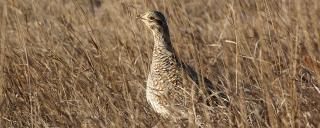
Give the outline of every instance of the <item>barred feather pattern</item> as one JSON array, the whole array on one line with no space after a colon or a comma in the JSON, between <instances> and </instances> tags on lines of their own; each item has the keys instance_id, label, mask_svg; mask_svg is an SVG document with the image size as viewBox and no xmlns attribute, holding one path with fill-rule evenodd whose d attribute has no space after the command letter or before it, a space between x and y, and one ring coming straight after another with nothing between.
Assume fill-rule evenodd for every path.
<instances>
[{"instance_id":1,"label":"barred feather pattern","mask_svg":"<svg viewBox=\"0 0 320 128\"><path fill-rule=\"evenodd\" d=\"M182 86L181 75L181 69L178 65L174 55L172 47L167 47L172 45L165 41L170 39L161 33L154 32L154 40L155 40L152 59L152 63L150 68L150 72L148 76L146 92L147 101L148 101L155 111L165 117L169 117L173 112L168 108L170 108L169 99L170 93L175 92L174 88L178 88Z\"/></svg>"},{"instance_id":2,"label":"barred feather pattern","mask_svg":"<svg viewBox=\"0 0 320 128\"><path fill-rule=\"evenodd\" d=\"M181 118L185 118L187 113L183 106L187 103L184 99L183 93L184 89L182 82L182 73L187 74L193 81L196 85L200 85L198 73L194 69L187 65L177 58L174 50L171 43L168 26L165 18L160 12L156 11L152 11L146 13L138 17L152 30L154 41L154 46L153 50L152 61L149 74L148 75L146 91L146 97L148 102L155 111L160 114L164 117L173 117L173 119ZM218 92L222 90L218 86L214 86L206 77L203 78L206 89L210 95L214 91L218 94L214 97L216 101L223 100L227 105L229 101L227 96L222 92Z\"/></svg>"}]
</instances>

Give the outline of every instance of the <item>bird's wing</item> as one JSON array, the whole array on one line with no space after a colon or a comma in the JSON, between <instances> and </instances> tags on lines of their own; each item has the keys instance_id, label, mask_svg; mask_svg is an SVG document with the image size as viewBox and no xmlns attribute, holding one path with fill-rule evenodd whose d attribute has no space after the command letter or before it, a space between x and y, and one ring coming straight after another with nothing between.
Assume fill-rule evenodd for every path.
<instances>
[{"instance_id":1,"label":"bird's wing","mask_svg":"<svg viewBox=\"0 0 320 128\"><path fill-rule=\"evenodd\" d=\"M217 86L212 84L212 83L208 78L204 77L203 76L204 84L209 95L217 94L215 95L214 96L214 100L218 100L216 101L222 100L226 105L229 104L229 99L223 90ZM199 85L199 76L201 80L201 77L192 67L187 64L186 64L181 60L177 60L178 65L182 68L183 68L183 71L197 84L195 85ZM220 98L217 98L218 97Z\"/></svg>"}]
</instances>

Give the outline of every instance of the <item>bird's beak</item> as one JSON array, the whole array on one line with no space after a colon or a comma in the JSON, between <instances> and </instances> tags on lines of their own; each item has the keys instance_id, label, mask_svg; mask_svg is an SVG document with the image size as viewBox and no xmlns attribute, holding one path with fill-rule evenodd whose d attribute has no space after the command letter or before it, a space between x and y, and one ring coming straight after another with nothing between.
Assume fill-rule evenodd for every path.
<instances>
[{"instance_id":1,"label":"bird's beak","mask_svg":"<svg viewBox=\"0 0 320 128\"><path fill-rule=\"evenodd\" d=\"M144 15L137 15L136 19L138 19L142 21L146 21L147 19L142 16Z\"/></svg>"}]
</instances>

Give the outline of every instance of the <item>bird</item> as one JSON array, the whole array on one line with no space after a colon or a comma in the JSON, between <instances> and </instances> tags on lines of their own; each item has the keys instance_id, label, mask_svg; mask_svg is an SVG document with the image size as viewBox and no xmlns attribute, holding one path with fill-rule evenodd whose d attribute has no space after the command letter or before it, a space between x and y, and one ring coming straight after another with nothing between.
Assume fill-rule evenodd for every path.
<instances>
[{"instance_id":1,"label":"bird","mask_svg":"<svg viewBox=\"0 0 320 128\"><path fill-rule=\"evenodd\" d=\"M152 31L154 42L152 57L152 61L150 66L150 70L147 78L146 91L146 97L147 101L155 112L166 118L171 118L186 117L186 111L180 110L182 107L178 105L183 105L183 101L176 103L178 104L172 105L176 100L173 99L173 94L177 93L177 89L183 88L182 75L184 73L186 73L196 85L199 85L199 76L197 72L190 66L186 64L180 59L176 55L175 51L172 45L170 37L169 29L166 18L161 12L157 11L148 11L144 13L137 16L147 27L148 29ZM221 100L226 103L230 102L228 98L217 86L213 86L212 82L208 79L204 77L204 84L209 94L212 94L214 91L219 92L214 98L216 101ZM183 98L178 98L178 100L183 100ZM175 107L172 106L179 106Z\"/></svg>"}]
</instances>

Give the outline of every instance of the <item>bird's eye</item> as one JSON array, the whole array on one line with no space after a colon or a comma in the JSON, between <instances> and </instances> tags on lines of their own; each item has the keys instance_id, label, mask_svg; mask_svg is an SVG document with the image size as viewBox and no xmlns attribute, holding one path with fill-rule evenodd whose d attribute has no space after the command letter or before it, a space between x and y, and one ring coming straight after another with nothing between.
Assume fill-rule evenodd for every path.
<instances>
[{"instance_id":1,"label":"bird's eye","mask_svg":"<svg viewBox=\"0 0 320 128\"><path fill-rule=\"evenodd\" d=\"M156 18L152 17L149 17L150 20L154 20Z\"/></svg>"}]
</instances>

